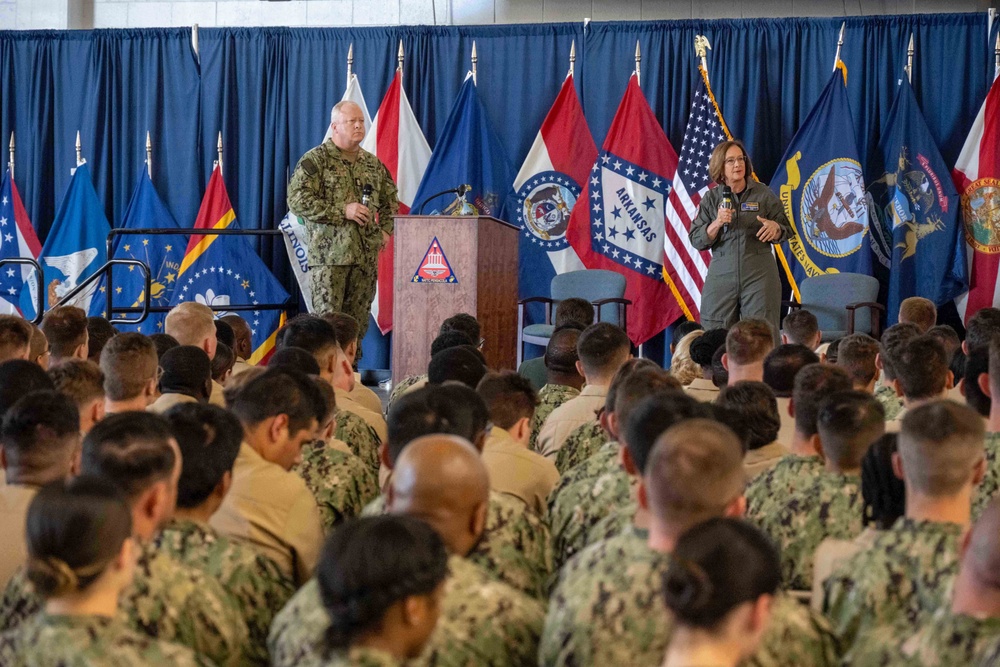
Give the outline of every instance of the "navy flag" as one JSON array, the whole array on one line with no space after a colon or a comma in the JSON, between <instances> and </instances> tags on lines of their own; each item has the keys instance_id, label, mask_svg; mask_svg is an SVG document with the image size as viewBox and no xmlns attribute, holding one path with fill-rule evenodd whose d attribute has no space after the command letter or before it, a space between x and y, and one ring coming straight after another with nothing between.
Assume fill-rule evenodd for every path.
<instances>
[{"instance_id":1,"label":"navy flag","mask_svg":"<svg viewBox=\"0 0 1000 667\"><path fill-rule=\"evenodd\" d=\"M889 325L896 323L900 304L906 297L921 296L941 306L966 292L969 286L963 227L960 218L960 199L947 167L930 133L908 80L904 78L898 87L877 153L874 173L880 176L868 188L875 202L873 232L885 244L876 246L880 261L889 268L887 312Z\"/></svg>"},{"instance_id":2,"label":"navy flag","mask_svg":"<svg viewBox=\"0 0 1000 667\"><path fill-rule=\"evenodd\" d=\"M869 211L853 120L846 92L846 68L839 64L816 104L792 140L769 186L778 194L795 234L779 248L779 255L796 298L799 298L798 283L805 278L826 273L847 272L872 275L872 255L869 238Z\"/></svg>"}]
</instances>

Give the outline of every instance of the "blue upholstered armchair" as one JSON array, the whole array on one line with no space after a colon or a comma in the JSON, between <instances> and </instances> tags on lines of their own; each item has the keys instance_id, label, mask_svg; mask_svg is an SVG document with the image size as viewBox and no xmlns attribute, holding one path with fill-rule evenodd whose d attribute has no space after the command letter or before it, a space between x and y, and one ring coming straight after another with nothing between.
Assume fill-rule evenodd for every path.
<instances>
[{"instance_id":1,"label":"blue upholstered armchair","mask_svg":"<svg viewBox=\"0 0 1000 667\"><path fill-rule=\"evenodd\" d=\"M791 309L804 308L816 316L824 343L854 333L866 333L878 339L880 335L880 319L886 308L878 302L879 282L875 277L850 273L836 273L816 276L805 279L799 285L801 302L786 302Z\"/></svg>"},{"instance_id":2,"label":"blue upholstered armchair","mask_svg":"<svg viewBox=\"0 0 1000 667\"><path fill-rule=\"evenodd\" d=\"M590 302L595 308L595 321L610 322L627 329L627 308L632 302L624 298L626 283L625 277L617 272L604 270L577 270L555 276L550 283L551 298L545 297L529 297L518 302L518 342L517 363L519 367L522 363L525 342L546 347L554 329L552 317L554 305L567 298L582 298ZM531 303L543 303L545 307L545 322L524 326L526 306Z\"/></svg>"}]
</instances>

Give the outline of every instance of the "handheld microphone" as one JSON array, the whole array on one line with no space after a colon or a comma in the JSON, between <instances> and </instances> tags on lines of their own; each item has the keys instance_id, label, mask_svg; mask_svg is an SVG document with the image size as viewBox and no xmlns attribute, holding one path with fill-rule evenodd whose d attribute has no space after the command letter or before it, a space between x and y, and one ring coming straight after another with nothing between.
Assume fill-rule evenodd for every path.
<instances>
[{"instance_id":1,"label":"handheld microphone","mask_svg":"<svg viewBox=\"0 0 1000 667\"><path fill-rule=\"evenodd\" d=\"M723 185L722 192L722 207L730 210L735 208L733 194L731 187L727 185Z\"/></svg>"},{"instance_id":2,"label":"handheld microphone","mask_svg":"<svg viewBox=\"0 0 1000 667\"><path fill-rule=\"evenodd\" d=\"M361 204L367 207L369 204L373 190L372 184L366 184L363 186L362 193Z\"/></svg>"}]
</instances>

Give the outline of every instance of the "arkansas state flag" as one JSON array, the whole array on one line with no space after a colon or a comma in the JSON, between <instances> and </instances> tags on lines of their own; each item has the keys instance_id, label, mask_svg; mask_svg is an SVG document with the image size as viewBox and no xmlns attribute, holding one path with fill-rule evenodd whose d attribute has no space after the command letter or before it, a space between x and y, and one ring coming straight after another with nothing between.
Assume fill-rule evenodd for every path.
<instances>
[{"instance_id":1,"label":"arkansas state flag","mask_svg":"<svg viewBox=\"0 0 1000 667\"><path fill-rule=\"evenodd\" d=\"M952 177L960 195L968 254L970 287L968 293L956 299L959 312L965 322L980 309L998 304L998 270L1000 266L1000 77L994 82L978 114L961 153L952 172Z\"/></svg>"},{"instance_id":2,"label":"arkansas state flag","mask_svg":"<svg viewBox=\"0 0 1000 667\"><path fill-rule=\"evenodd\" d=\"M572 211L567 237L587 268L617 271L625 275L627 282L625 298L632 300L628 320L628 335L635 345L641 344L664 329L681 315L681 309L663 279L665 220L667 204L678 162L677 155L640 90L637 77L633 74L598 157L591 170L586 196L581 197Z\"/></svg>"},{"instance_id":3,"label":"arkansas state flag","mask_svg":"<svg viewBox=\"0 0 1000 667\"><path fill-rule=\"evenodd\" d=\"M418 187L430 160L431 150L413 112L402 85L402 73L397 70L361 147L376 155L387 168L398 188L399 214L408 214ZM378 277L376 295L370 311L383 335L392 330L393 292L393 259L394 237L390 236L389 240L380 253L378 263Z\"/></svg>"},{"instance_id":4,"label":"arkansas state flag","mask_svg":"<svg viewBox=\"0 0 1000 667\"><path fill-rule=\"evenodd\" d=\"M514 198L511 217L522 229L520 252L522 266L531 254L545 254L551 263L553 272L541 272L542 262L529 262L544 275L535 277L531 294L548 294L551 275L585 268L576 252L569 244L566 234L572 210L589 177L590 169L597 159L597 149L590 132L575 89L573 76L569 74L549 111L513 184ZM531 277L521 275L522 284Z\"/></svg>"},{"instance_id":5,"label":"arkansas state flag","mask_svg":"<svg viewBox=\"0 0 1000 667\"><path fill-rule=\"evenodd\" d=\"M37 260L41 251L41 246L18 192L9 168L0 182L0 259L23 257ZM29 289L31 302L36 303L38 289L37 276L29 265L7 265L0 275L0 314L21 314L21 309L19 304L21 291L25 287Z\"/></svg>"}]
</instances>

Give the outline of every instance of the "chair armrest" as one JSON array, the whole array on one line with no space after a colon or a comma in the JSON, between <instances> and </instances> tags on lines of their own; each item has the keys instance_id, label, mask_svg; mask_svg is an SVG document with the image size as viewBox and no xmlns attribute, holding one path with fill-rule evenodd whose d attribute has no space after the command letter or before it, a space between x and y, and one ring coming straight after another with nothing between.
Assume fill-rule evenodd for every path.
<instances>
[{"instance_id":1,"label":"chair armrest","mask_svg":"<svg viewBox=\"0 0 1000 667\"><path fill-rule=\"evenodd\" d=\"M627 306L632 305L632 301L627 299L621 298L608 298L592 301L590 304L598 308L604 305L611 304L613 303Z\"/></svg>"},{"instance_id":2,"label":"chair armrest","mask_svg":"<svg viewBox=\"0 0 1000 667\"><path fill-rule=\"evenodd\" d=\"M522 299L518 301L518 305L523 305L531 303L542 303L551 304L555 303L553 299L547 297L537 296L533 296Z\"/></svg>"},{"instance_id":3,"label":"chair armrest","mask_svg":"<svg viewBox=\"0 0 1000 667\"><path fill-rule=\"evenodd\" d=\"M874 311L871 319L872 333L874 338L879 339L881 331L879 313L885 312L886 308L882 304L875 302L857 302L845 306L848 312L848 334L853 334L855 325L855 313L858 308L868 308Z\"/></svg>"},{"instance_id":4,"label":"chair armrest","mask_svg":"<svg viewBox=\"0 0 1000 667\"><path fill-rule=\"evenodd\" d=\"M858 308L868 307L877 310L881 312L885 312L886 310L885 306L879 303L875 302L857 302L845 306L846 309L852 311Z\"/></svg>"}]
</instances>

